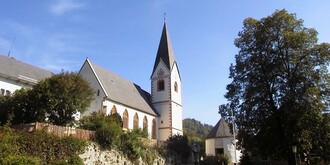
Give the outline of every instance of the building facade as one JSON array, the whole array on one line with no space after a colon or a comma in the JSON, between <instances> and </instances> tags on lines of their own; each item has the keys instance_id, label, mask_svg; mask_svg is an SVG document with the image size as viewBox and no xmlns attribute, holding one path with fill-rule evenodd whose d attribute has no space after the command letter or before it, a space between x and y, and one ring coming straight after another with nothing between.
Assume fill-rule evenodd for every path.
<instances>
[{"instance_id":1,"label":"building facade","mask_svg":"<svg viewBox=\"0 0 330 165\"><path fill-rule=\"evenodd\" d=\"M182 111L181 78L176 60L175 58L166 24L164 23L163 29L154 65L151 76L151 93L147 92L132 82L121 77L86 59L79 73L86 81L88 81L95 92L95 98L92 102L88 110L82 115L87 115L93 112L98 112L107 115L118 113L121 117L123 121L123 129L130 130L136 128L143 128L147 129L151 139L156 139L160 141L165 141L171 136L177 134L182 134Z\"/></svg>"},{"instance_id":2,"label":"building facade","mask_svg":"<svg viewBox=\"0 0 330 165\"><path fill-rule=\"evenodd\" d=\"M30 88L34 85L39 81L43 79L47 78L53 75L53 73L49 71L45 70L17 60L15 58L6 56L0 55L0 95L10 95L15 92L15 91L24 87L29 88Z\"/></svg>"},{"instance_id":3,"label":"building facade","mask_svg":"<svg viewBox=\"0 0 330 165\"><path fill-rule=\"evenodd\" d=\"M205 154L208 156L214 156L223 154L228 156L230 160L231 163L238 163L240 159L241 155L241 154L240 150L235 149L234 141L234 137L232 133L231 134L230 129L227 122L222 118L221 118L216 125L215 125L206 138L205 143Z\"/></svg>"}]
</instances>

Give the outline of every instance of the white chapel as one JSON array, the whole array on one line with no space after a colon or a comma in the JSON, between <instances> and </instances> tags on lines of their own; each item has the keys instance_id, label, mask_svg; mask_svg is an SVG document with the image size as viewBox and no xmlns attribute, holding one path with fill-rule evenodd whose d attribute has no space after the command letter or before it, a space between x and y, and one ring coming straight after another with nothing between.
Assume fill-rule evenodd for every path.
<instances>
[{"instance_id":1,"label":"white chapel","mask_svg":"<svg viewBox=\"0 0 330 165\"><path fill-rule=\"evenodd\" d=\"M182 110L181 77L179 71L178 65L175 58L166 24L164 23L163 29L156 57L150 78L151 82L151 92L149 93L136 84L117 75L92 62L91 60L87 59L86 60L78 73L87 81L88 81L95 92L95 97L87 111L82 115L87 115L93 112L98 112L107 115L117 113L122 117L123 123L123 129L130 130L136 128L146 128L151 139L155 139L161 141L167 140L170 136L178 134L182 135Z\"/></svg>"}]
</instances>

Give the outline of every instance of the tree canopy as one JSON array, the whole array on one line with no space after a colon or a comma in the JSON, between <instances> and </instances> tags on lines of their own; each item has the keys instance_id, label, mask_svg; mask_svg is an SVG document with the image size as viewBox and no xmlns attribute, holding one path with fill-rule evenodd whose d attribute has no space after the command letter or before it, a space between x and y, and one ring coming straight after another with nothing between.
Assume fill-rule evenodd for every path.
<instances>
[{"instance_id":1,"label":"tree canopy","mask_svg":"<svg viewBox=\"0 0 330 165\"><path fill-rule=\"evenodd\" d=\"M230 66L230 77L232 81L227 87L227 92L225 96L229 102L219 106L219 112L221 116L231 120L231 110L233 110L238 131L239 144L247 150L265 157L270 157L274 159L288 159L292 154L291 145L298 145L298 152L309 152L321 145L319 138L323 128L323 113L329 110L330 96L330 79L328 69L330 58L330 46L327 42L318 44L317 33L316 29L304 27L303 20L297 19L295 14L291 14L284 10L277 10L272 15L259 20L251 18L244 19L243 28L239 33L234 43L239 50L238 54L235 57L236 64Z\"/></svg>"},{"instance_id":2,"label":"tree canopy","mask_svg":"<svg viewBox=\"0 0 330 165\"><path fill-rule=\"evenodd\" d=\"M93 98L93 90L85 80L81 76L76 73L62 72L39 82L30 89L27 88L23 88L14 92L12 96L8 96L0 98L0 113L1 111L0 123L4 124L9 121L13 124L21 124L34 122L38 121L43 123L47 117L49 122L58 125L64 125L74 123L74 114L79 113L83 113L90 104Z\"/></svg>"}]
</instances>

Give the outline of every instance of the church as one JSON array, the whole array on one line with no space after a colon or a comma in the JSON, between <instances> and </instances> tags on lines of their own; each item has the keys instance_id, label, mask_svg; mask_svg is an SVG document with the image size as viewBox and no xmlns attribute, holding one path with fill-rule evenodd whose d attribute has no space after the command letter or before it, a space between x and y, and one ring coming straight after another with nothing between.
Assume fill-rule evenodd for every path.
<instances>
[{"instance_id":1,"label":"church","mask_svg":"<svg viewBox=\"0 0 330 165\"><path fill-rule=\"evenodd\" d=\"M158 49L154 65L150 78L151 82L151 92L149 93L136 84L117 75L94 63L90 59L86 59L79 72L79 73L91 86L95 92L95 97L87 111L82 116L88 115L93 112L103 113L104 115L108 115L118 113L121 117L123 121L123 130L131 130L136 128L147 129L150 138L160 141L166 141L170 136L178 134L183 135L182 124L182 90L181 78L177 62L175 58L167 28L166 21L164 24Z\"/></svg>"}]
</instances>

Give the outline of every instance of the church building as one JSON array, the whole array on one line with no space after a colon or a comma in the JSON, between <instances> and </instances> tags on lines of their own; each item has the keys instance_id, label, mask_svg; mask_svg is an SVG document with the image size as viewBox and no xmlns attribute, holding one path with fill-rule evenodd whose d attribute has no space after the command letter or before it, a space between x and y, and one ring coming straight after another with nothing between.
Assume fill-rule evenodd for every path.
<instances>
[{"instance_id":1,"label":"church building","mask_svg":"<svg viewBox=\"0 0 330 165\"><path fill-rule=\"evenodd\" d=\"M95 92L95 97L87 111L83 115L87 115L93 112L98 112L107 115L118 113L121 117L123 121L123 129L130 130L137 128L143 128L148 130L149 138L163 141L167 140L170 136L178 134L183 134L182 127L182 110L181 77L179 71L178 65L175 58L166 24L165 22L164 24L161 37L154 65L150 78L151 82L151 92L149 93L136 84L117 75L94 63L89 59L86 60L78 73L87 81L88 81Z\"/></svg>"}]
</instances>

